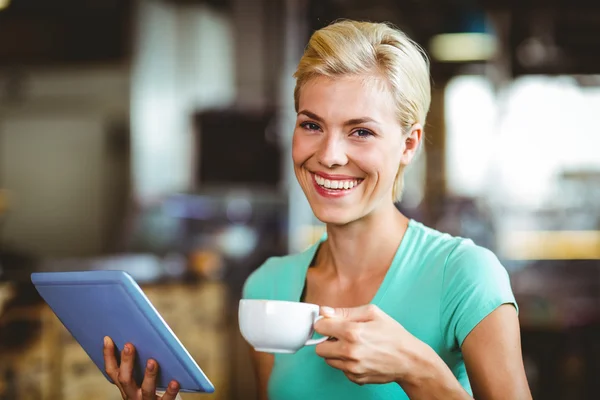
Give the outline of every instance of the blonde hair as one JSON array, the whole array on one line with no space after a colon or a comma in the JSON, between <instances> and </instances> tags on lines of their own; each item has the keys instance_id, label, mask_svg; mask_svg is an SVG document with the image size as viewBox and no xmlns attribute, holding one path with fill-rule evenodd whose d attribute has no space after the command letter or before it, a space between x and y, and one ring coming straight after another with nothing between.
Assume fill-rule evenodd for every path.
<instances>
[{"instance_id":1,"label":"blonde hair","mask_svg":"<svg viewBox=\"0 0 600 400\"><path fill-rule=\"evenodd\" d=\"M313 33L295 72L296 84L294 95L296 112L298 112L300 91L304 84L314 77L323 76L333 78L346 75L373 75L384 78L388 88L395 100L399 122L407 135L413 125L418 123L424 126L431 99L431 91L428 59L422 48L401 31L385 23L377 23L342 20L325 27ZM396 177L393 190L394 201L400 201L402 193L404 165L400 165Z\"/></svg>"}]
</instances>

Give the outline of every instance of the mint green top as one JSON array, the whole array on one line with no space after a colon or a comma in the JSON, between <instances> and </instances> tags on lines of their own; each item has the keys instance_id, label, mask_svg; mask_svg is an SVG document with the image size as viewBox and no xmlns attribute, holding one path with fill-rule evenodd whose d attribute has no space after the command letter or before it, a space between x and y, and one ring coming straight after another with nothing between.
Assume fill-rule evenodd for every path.
<instances>
[{"instance_id":1,"label":"mint green top","mask_svg":"<svg viewBox=\"0 0 600 400\"><path fill-rule=\"evenodd\" d=\"M477 324L500 305L509 303L517 307L511 288L507 272L492 252L475 244L470 240L443 234L412 220L386 275L372 302L397 321L413 335L433 348L449 367L464 388L472 394L461 351L462 342ZM268 400L322 399L327 400L391 400L409 399L398 383L360 385L349 381L342 372L327 365L323 359L315 354L315 346L306 346L294 354L277 354L268 387ZM320 241L302 253L269 259L246 280L243 293L243 298L299 301L305 284L306 273L319 246Z\"/></svg>"}]
</instances>

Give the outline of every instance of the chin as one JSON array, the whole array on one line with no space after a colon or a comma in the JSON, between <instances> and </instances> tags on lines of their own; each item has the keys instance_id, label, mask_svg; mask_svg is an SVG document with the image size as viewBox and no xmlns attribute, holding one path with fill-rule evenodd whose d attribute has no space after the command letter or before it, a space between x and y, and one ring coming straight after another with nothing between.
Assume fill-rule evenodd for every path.
<instances>
[{"instance_id":1,"label":"chin","mask_svg":"<svg viewBox=\"0 0 600 400\"><path fill-rule=\"evenodd\" d=\"M351 210L347 208L333 207L318 205L312 207L313 212L316 218L323 223L327 224L336 225L346 225L359 219L361 217Z\"/></svg>"}]
</instances>

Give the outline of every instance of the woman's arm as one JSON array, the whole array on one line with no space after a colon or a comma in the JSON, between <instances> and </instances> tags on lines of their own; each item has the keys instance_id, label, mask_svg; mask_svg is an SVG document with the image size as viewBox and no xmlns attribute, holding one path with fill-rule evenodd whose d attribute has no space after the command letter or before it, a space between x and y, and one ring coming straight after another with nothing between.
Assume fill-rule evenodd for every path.
<instances>
[{"instance_id":1,"label":"woman's arm","mask_svg":"<svg viewBox=\"0 0 600 400\"><path fill-rule=\"evenodd\" d=\"M268 386L268 382L271 374L274 362L274 356L271 354L262 352L258 352L253 349L250 349L253 364L255 373L258 395L258 400L268 400L268 394L267 390Z\"/></svg>"},{"instance_id":2,"label":"woman's arm","mask_svg":"<svg viewBox=\"0 0 600 400\"><path fill-rule=\"evenodd\" d=\"M465 339L462 346L462 350L470 382L476 399L508 399L523 400L532 398L525 373L522 355L519 322L514 306L507 304L499 307L477 325Z\"/></svg>"},{"instance_id":3,"label":"woman's arm","mask_svg":"<svg viewBox=\"0 0 600 400\"><path fill-rule=\"evenodd\" d=\"M498 400L503 399L528 400L532 398L528 385L522 359L518 318L514 306L507 304L501 306L491 313L478 324L465 339L462 346L462 351L474 397L478 400ZM399 382L411 399L429 398L434 399L462 399L471 398L460 386L454 376L441 359L432 350L429 356L422 358L417 364L421 365L408 381Z\"/></svg>"},{"instance_id":4,"label":"woman's arm","mask_svg":"<svg viewBox=\"0 0 600 400\"><path fill-rule=\"evenodd\" d=\"M449 368L433 349L409 333L397 322L373 305L349 309L330 309L322 308L322 312L330 317L319 320L315 325L316 331L322 335L336 337L337 341L328 341L317 345L316 352L331 366L344 372L349 379L358 384L397 382L412 400L425 399L463 400L472 398L462 387ZM465 338L462 345L462 350L473 391L476 399L491 400L501 399L526 400L532 399L525 376L520 347L519 327L515 308L511 305L502 305L478 323Z\"/></svg>"}]
</instances>

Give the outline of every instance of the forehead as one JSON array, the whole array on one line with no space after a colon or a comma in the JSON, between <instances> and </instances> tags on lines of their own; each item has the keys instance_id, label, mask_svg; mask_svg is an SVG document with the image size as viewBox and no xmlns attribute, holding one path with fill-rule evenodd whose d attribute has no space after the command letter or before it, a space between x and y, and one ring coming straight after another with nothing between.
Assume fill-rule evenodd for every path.
<instances>
[{"instance_id":1,"label":"forehead","mask_svg":"<svg viewBox=\"0 0 600 400\"><path fill-rule=\"evenodd\" d=\"M300 110L308 110L332 122L361 117L367 117L384 122L396 120L395 104L386 83L383 79L372 76L347 76L331 78L323 76L318 76L307 81L300 89L298 106Z\"/></svg>"}]
</instances>

